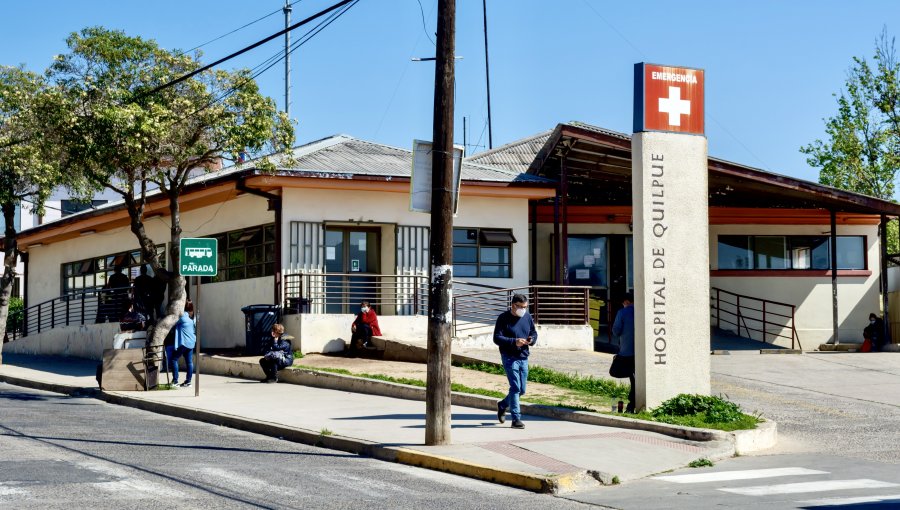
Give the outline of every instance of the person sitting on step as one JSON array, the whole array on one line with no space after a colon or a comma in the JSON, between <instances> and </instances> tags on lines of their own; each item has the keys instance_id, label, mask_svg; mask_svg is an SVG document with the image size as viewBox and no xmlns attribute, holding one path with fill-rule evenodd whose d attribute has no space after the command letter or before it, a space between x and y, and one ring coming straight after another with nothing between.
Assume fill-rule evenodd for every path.
<instances>
[{"instance_id":1,"label":"person sitting on step","mask_svg":"<svg viewBox=\"0 0 900 510\"><path fill-rule=\"evenodd\" d=\"M351 338L350 347L351 352L355 352L361 342L363 348L375 348L371 340L373 336L381 336L382 334L378 322L378 318L369 301L363 300L360 305L360 311L352 324L351 329L352 334Z\"/></svg>"},{"instance_id":2,"label":"person sitting on step","mask_svg":"<svg viewBox=\"0 0 900 510\"><path fill-rule=\"evenodd\" d=\"M269 383L277 383L278 379L277 372L292 365L294 360L290 342L282 337L285 330L283 325L276 323L271 327L271 334L273 338L273 342L271 346L259 361L259 363L263 370L266 377L260 382Z\"/></svg>"}]
</instances>

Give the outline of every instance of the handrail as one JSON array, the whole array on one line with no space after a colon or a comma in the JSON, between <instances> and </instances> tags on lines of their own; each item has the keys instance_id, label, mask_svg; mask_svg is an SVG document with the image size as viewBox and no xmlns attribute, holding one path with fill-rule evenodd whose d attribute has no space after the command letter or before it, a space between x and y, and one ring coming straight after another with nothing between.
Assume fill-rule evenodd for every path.
<instances>
[{"instance_id":1,"label":"handrail","mask_svg":"<svg viewBox=\"0 0 900 510\"><path fill-rule=\"evenodd\" d=\"M486 291L460 293L454 294L452 320L453 337L458 337L462 333L492 327L498 315L509 306L509 302L513 294L520 293L528 297L531 314L536 324L561 324L578 325L589 324L589 286L530 285L521 287L502 288Z\"/></svg>"},{"instance_id":2,"label":"handrail","mask_svg":"<svg viewBox=\"0 0 900 510\"><path fill-rule=\"evenodd\" d=\"M736 334L740 336L743 328L749 338L753 338L753 333L759 333L762 342L767 343L771 335L773 343L777 338L790 339L792 349L798 346L802 349L795 322L796 306L786 303L739 294L718 288L712 286L710 296L710 316L715 322L716 328L721 328L722 323L736 327ZM786 308L787 310L772 309L773 306ZM786 329L790 331L790 335L781 333Z\"/></svg>"},{"instance_id":3,"label":"handrail","mask_svg":"<svg viewBox=\"0 0 900 510\"><path fill-rule=\"evenodd\" d=\"M297 272L284 274L284 313L351 313L362 300L369 301L379 314L385 314L406 316L427 314L428 280L425 275L402 275L354 272L350 273Z\"/></svg>"},{"instance_id":4,"label":"handrail","mask_svg":"<svg viewBox=\"0 0 900 510\"><path fill-rule=\"evenodd\" d=\"M125 304L130 302L129 292L131 287L127 287L82 289L30 306L22 311L17 322L13 328L7 327L9 340L12 341L28 335L31 332L38 332L60 326L93 324L99 322L119 322L123 314L119 313L126 308Z\"/></svg>"}]
</instances>

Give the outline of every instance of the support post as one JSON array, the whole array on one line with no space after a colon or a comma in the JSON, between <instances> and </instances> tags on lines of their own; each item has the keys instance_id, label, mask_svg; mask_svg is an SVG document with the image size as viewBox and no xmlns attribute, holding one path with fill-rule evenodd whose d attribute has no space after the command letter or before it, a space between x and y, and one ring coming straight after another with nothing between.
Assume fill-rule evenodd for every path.
<instances>
[{"instance_id":1,"label":"support post","mask_svg":"<svg viewBox=\"0 0 900 510\"><path fill-rule=\"evenodd\" d=\"M830 248L831 270L832 302L833 336L833 344L838 346L839 342L838 306L837 267L837 250L836 243L837 239L836 232L836 212L832 209L830 212Z\"/></svg>"},{"instance_id":2,"label":"support post","mask_svg":"<svg viewBox=\"0 0 900 510\"><path fill-rule=\"evenodd\" d=\"M450 314L451 308L453 203L452 199L453 179L453 139L455 40L455 0L438 0L438 6L433 127L431 228L430 252L431 256L431 283L429 291L429 320L428 324L425 445L442 445L451 443L451 402L450 381L451 355Z\"/></svg>"},{"instance_id":3,"label":"support post","mask_svg":"<svg viewBox=\"0 0 900 510\"><path fill-rule=\"evenodd\" d=\"M560 194L561 198L562 218L561 225L562 230L561 251L562 283L569 286L568 267L568 203L567 198L568 192L567 155L561 156L561 180L560 184L561 190Z\"/></svg>"},{"instance_id":4,"label":"support post","mask_svg":"<svg viewBox=\"0 0 900 510\"><path fill-rule=\"evenodd\" d=\"M888 313L889 309L888 287L887 266L887 219L886 215L882 214L879 228L880 232L880 281L882 297L883 327L882 338L885 343L891 343L890 329L890 325Z\"/></svg>"},{"instance_id":5,"label":"support post","mask_svg":"<svg viewBox=\"0 0 900 510\"><path fill-rule=\"evenodd\" d=\"M560 248L561 244L560 239L560 208L559 210L560 194L559 186L558 184L553 204L554 228L554 239L553 248L554 260L553 275L552 279L553 283L557 285L561 284L560 272L561 264L561 252Z\"/></svg>"},{"instance_id":6,"label":"support post","mask_svg":"<svg viewBox=\"0 0 900 510\"><path fill-rule=\"evenodd\" d=\"M199 376L200 354L200 339L199 328L200 294L201 277L195 275L196 289L195 295L196 303L194 308L195 320L195 347L194 366L195 372L194 377L195 397L199 396L199 392L200 380Z\"/></svg>"}]
</instances>

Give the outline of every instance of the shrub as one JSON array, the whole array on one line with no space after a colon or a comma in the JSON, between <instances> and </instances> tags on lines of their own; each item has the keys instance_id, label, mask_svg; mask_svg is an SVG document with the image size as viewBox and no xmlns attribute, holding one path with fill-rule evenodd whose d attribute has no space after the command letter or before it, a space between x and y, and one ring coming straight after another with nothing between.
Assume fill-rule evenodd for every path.
<instances>
[{"instance_id":1,"label":"shrub","mask_svg":"<svg viewBox=\"0 0 900 510\"><path fill-rule=\"evenodd\" d=\"M666 416L686 416L705 415L705 421L712 423L731 423L741 420L744 416L739 405L717 396L709 396L693 394L680 394L664 402L651 412L654 418L660 418Z\"/></svg>"}]
</instances>

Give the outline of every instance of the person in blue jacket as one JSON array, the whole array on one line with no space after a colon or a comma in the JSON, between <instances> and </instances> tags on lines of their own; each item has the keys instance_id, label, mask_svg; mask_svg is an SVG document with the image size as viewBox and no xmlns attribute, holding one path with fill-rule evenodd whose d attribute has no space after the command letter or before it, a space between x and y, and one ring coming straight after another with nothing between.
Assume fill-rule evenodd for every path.
<instances>
[{"instance_id":1,"label":"person in blue jacket","mask_svg":"<svg viewBox=\"0 0 900 510\"><path fill-rule=\"evenodd\" d=\"M512 418L512 428L521 429L525 427L521 419L519 397L525 394L528 369L529 346L536 345L537 335L534 322L528 311L528 298L522 294L516 294L512 297L509 309L499 316L496 321L493 339L495 344L499 346L502 361L509 383L509 393L497 406L498 410L497 417L501 424L505 422L505 415L508 409Z\"/></svg>"},{"instance_id":2,"label":"person in blue jacket","mask_svg":"<svg viewBox=\"0 0 900 510\"><path fill-rule=\"evenodd\" d=\"M194 305L189 299L185 305L184 311L175 325L175 335L174 350L170 358L171 368L173 376L173 385L178 386L179 372L178 360L183 356L185 360L187 371L185 381L180 387L190 387L192 383L192 377L194 372L193 353L196 343L196 322L194 316Z\"/></svg>"},{"instance_id":3,"label":"person in blue jacket","mask_svg":"<svg viewBox=\"0 0 900 510\"><path fill-rule=\"evenodd\" d=\"M635 408L635 350L634 305L633 307L634 297L632 293L626 293L623 299L623 308L618 311L612 328L612 333L620 339L619 348L617 356L623 358L619 361L625 366L628 367L630 387L627 406L625 412L634 414Z\"/></svg>"}]
</instances>

